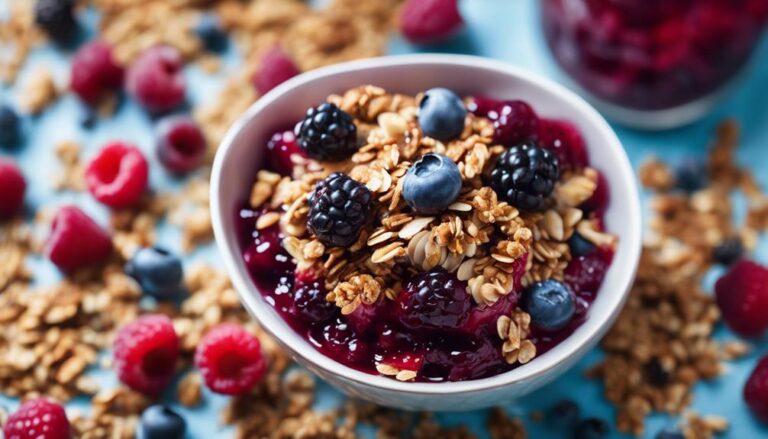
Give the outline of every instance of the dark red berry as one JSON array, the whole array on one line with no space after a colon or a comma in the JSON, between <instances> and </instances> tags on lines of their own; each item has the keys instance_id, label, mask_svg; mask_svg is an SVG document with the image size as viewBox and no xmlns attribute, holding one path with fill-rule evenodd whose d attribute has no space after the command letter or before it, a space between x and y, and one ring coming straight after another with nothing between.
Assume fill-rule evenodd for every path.
<instances>
[{"instance_id":1,"label":"dark red berry","mask_svg":"<svg viewBox=\"0 0 768 439\"><path fill-rule=\"evenodd\" d=\"M114 208L120 208L133 206L138 202L147 189L149 168L146 160L142 152L134 146L119 142L106 144L91 161L85 171L86 184L90 192L99 202Z\"/></svg>"},{"instance_id":2,"label":"dark red berry","mask_svg":"<svg viewBox=\"0 0 768 439\"><path fill-rule=\"evenodd\" d=\"M418 372L421 370L424 364L425 355L423 353L411 352L405 352L403 353L389 354L382 357L380 363L397 368L398 370L402 370Z\"/></svg>"},{"instance_id":3,"label":"dark red berry","mask_svg":"<svg viewBox=\"0 0 768 439\"><path fill-rule=\"evenodd\" d=\"M26 188L26 181L19 167L11 159L0 158L0 196L0 219L10 217L14 215L20 210L23 205Z\"/></svg>"},{"instance_id":4,"label":"dark red berry","mask_svg":"<svg viewBox=\"0 0 768 439\"><path fill-rule=\"evenodd\" d=\"M562 120L540 119L538 130L538 141L539 145L553 151L558 158L561 165L564 169L580 169L589 165L589 160L585 142L578 129L572 123Z\"/></svg>"},{"instance_id":5,"label":"dark red berry","mask_svg":"<svg viewBox=\"0 0 768 439\"><path fill-rule=\"evenodd\" d=\"M610 202L610 190L608 182L604 175L598 171L597 186L592 196L580 206L583 210L589 213L595 213L599 215L602 215L608 207Z\"/></svg>"},{"instance_id":6,"label":"dark red berry","mask_svg":"<svg viewBox=\"0 0 768 439\"><path fill-rule=\"evenodd\" d=\"M754 337L761 335L768 327L768 269L754 262L746 260L741 260L732 265L729 271L717 281L715 286L716 300L726 323L733 331L743 336Z\"/></svg>"},{"instance_id":7,"label":"dark red berry","mask_svg":"<svg viewBox=\"0 0 768 439\"><path fill-rule=\"evenodd\" d=\"M748 379L743 390L743 395L747 405L755 416L763 422L768 423L768 356L763 356L758 362L755 368Z\"/></svg>"},{"instance_id":8,"label":"dark red berry","mask_svg":"<svg viewBox=\"0 0 768 439\"><path fill-rule=\"evenodd\" d=\"M457 0L409 0L403 5L400 16L400 29L403 35L411 42L417 44L430 44L443 41L455 34L463 26L463 20L459 10Z\"/></svg>"},{"instance_id":9,"label":"dark red berry","mask_svg":"<svg viewBox=\"0 0 768 439\"><path fill-rule=\"evenodd\" d=\"M112 249L112 242L110 236L97 224L79 208L72 206L65 206L58 211L53 220L50 235L46 242L45 253L48 257L61 271L69 272L105 261L110 256Z\"/></svg>"},{"instance_id":10,"label":"dark red berry","mask_svg":"<svg viewBox=\"0 0 768 439\"><path fill-rule=\"evenodd\" d=\"M267 363L259 341L256 337L238 325L232 324L221 324L208 331L202 339L195 352L195 363L199 370L207 387L217 393L228 395L241 395L250 391L262 380L267 370Z\"/></svg>"},{"instance_id":11,"label":"dark red berry","mask_svg":"<svg viewBox=\"0 0 768 439\"><path fill-rule=\"evenodd\" d=\"M506 146L511 146L532 139L538 135L539 127L539 119L532 107L528 103L519 100L499 101L482 97L473 97L468 106L469 111L476 115L490 119L494 123L495 132L494 141Z\"/></svg>"},{"instance_id":12,"label":"dark red berry","mask_svg":"<svg viewBox=\"0 0 768 439\"><path fill-rule=\"evenodd\" d=\"M402 291L397 298L399 318L401 323L412 330L433 329L456 329L466 321L471 304L471 299L465 283L458 280L454 274L439 270L423 273L419 273L406 283Z\"/></svg>"},{"instance_id":13,"label":"dark red berry","mask_svg":"<svg viewBox=\"0 0 768 439\"><path fill-rule=\"evenodd\" d=\"M291 130L276 132L270 139L267 144L267 164L269 169L284 175L290 176L296 163L296 160L305 159L307 156L303 149L298 146L294 132Z\"/></svg>"},{"instance_id":14,"label":"dark red berry","mask_svg":"<svg viewBox=\"0 0 768 439\"><path fill-rule=\"evenodd\" d=\"M499 347L484 337L457 337L451 335L432 339L432 344L425 352L425 365L422 370L423 375L450 381L463 381L486 376L502 364L503 360Z\"/></svg>"},{"instance_id":15,"label":"dark red berry","mask_svg":"<svg viewBox=\"0 0 768 439\"><path fill-rule=\"evenodd\" d=\"M69 422L63 407L49 399L41 397L24 402L17 411L8 416L3 429L5 439L70 439L72 435Z\"/></svg>"},{"instance_id":16,"label":"dark red berry","mask_svg":"<svg viewBox=\"0 0 768 439\"><path fill-rule=\"evenodd\" d=\"M81 100L90 105L95 105L108 92L121 89L124 73L123 67L116 63L112 55L112 49L108 44L102 41L93 41L80 48L73 58L71 67L70 88L79 96Z\"/></svg>"},{"instance_id":17,"label":"dark red berry","mask_svg":"<svg viewBox=\"0 0 768 439\"><path fill-rule=\"evenodd\" d=\"M379 300L371 304L363 303L356 307L353 312L345 316L352 329L358 334L365 334L374 328L380 317L384 312L384 300L380 298Z\"/></svg>"},{"instance_id":18,"label":"dark red berry","mask_svg":"<svg viewBox=\"0 0 768 439\"><path fill-rule=\"evenodd\" d=\"M300 73L298 68L291 57L286 54L279 46L274 46L268 49L261 59L260 69L255 74L253 78L254 85L260 94L265 94L271 90L284 82Z\"/></svg>"},{"instance_id":19,"label":"dark red berry","mask_svg":"<svg viewBox=\"0 0 768 439\"><path fill-rule=\"evenodd\" d=\"M254 275L270 278L276 278L292 268L292 260L282 246L281 241L281 233L279 225L275 224L273 226L260 230L254 232L252 242L246 248L244 254L244 261Z\"/></svg>"},{"instance_id":20,"label":"dark red berry","mask_svg":"<svg viewBox=\"0 0 768 439\"><path fill-rule=\"evenodd\" d=\"M194 170L204 161L207 150L207 142L199 124L190 117L181 115L167 117L160 121L157 128L157 155L162 165L169 171L175 174L182 174Z\"/></svg>"},{"instance_id":21,"label":"dark red berry","mask_svg":"<svg viewBox=\"0 0 768 439\"><path fill-rule=\"evenodd\" d=\"M575 294L595 294L599 290L606 273L610 266L613 258L613 251L606 248L601 248L596 251L587 255L577 257L570 262L565 271L564 276L565 282Z\"/></svg>"},{"instance_id":22,"label":"dark red berry","mask_svg":"<svg viewBox=\"0 0 768 439\"><path fill-rule=\"evenodd\" d=\"M348 323L340 318L336 318L323 326L315 328L312 333L313 343L319 346L319 350L328 356L336 360L346 364L361 365L365 364L371 360L371 353L368 344L361 340Z\"/></svg>"},{"instance_id":23,"label":"dark red berry","mask_svg":"<svg viewBox=\"0 0 768 439\"><path fill-rule=\"evenodd\" d=\"M129 68L126 79L127 90L143 107L152 112L163 112L171 110L179 106L185 99L186 83L183 73L183 59L181 54L176 48L169 46L156 46L143 53Z\"/></svg>"},{"instance_id":24,"label":"dark red berry","mask_svg":"<svg viewBox=\"0 0 768 439\"><path fill-rule=\"evenodd\" d=\"M301 319L309 323L322 323L336 316L338 308L335 304L326 300L327 294L323 280L314 280L309 282L297 281L295 289L293 293L295 314Z\"/></svg>"},{"instance_id":25,"label":"dark red berry","mask_svg":"<svg viewBox=\"0 0 768 439\"><path fill-rule=\"evenodd\" d=\"M158 314L143 316L124 326L118 331L114 345L114 367L120 381L133 389L148 395L156 396L161 393L173 378L179 353L179 339L174 329L173 323L167 316Z\"/></svg>"}]
</instances>

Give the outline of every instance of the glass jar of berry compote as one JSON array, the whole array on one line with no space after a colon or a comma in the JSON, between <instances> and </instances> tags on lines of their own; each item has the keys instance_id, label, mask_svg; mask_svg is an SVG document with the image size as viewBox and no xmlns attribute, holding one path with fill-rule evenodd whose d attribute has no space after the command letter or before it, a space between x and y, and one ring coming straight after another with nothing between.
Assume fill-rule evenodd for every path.
<instances>
[{"instance_id":1,"label":"glass jar of berry compote","mask_svg":"<svg viewBox=\"0 0 768 439\"><path fill-rule=\"evenodd\" d=\"M692 122L707 113L748 60L759 39L768 15L768 0L542 0L542 18L546 39L558 62L602 111L618 121L641 128L670 128Z\"/></svg>"}]
</instances>

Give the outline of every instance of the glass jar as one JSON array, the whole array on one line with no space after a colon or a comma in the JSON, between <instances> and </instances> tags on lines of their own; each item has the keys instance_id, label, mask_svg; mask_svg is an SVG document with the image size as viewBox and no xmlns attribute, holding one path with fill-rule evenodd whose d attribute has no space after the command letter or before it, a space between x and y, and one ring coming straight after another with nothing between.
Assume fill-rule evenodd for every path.
<instances>
[{"instance_id":1,"label":"glass jar","mask_svg":"<svg viewBox=\"0 0 768 439\"><path fill-rule=\"evenodd\" d=\"M693 121L709 111L730 81L745 65L758 41L768 13L768 0L542 0L542 19L546 39L557 61L582 89L610 116L621 122L644 128L669 128Z\"/></svg>"}]
</instances>

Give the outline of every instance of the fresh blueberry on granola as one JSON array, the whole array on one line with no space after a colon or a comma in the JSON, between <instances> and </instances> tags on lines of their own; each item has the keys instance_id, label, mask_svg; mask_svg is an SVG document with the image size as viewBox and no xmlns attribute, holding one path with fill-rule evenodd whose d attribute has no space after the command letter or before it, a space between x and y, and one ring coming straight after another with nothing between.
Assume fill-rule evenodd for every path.
<instances>
[{"instance_id":1,"label":"fresh blueberry on granola","mask_svg":"<svg viewBox=\"0 0 768 439\"><path fill-rule=\"evenodd\" d=\"M248 199L236 214L243 258L258 289L288 324L323 354L351 368L404 381L435 382L471 380L500 374L526 363L560 343L588 318L590 306L612 261L618 239L604 229L603 214L611 198L599 172L589 166L585 150L586 140L570 122L567 142L552 134L544 145L538 143L535 129L538 119L532 103L511 99L461 98L450 90L433 89L417 96L394 94L373 86L361 86L316 104L301 121L285 121L285 126L296 124L294 147L277 148L276 140L286 140L283 130L270 139L268 167L258 170Z\"/></svg>"}]
</instances>

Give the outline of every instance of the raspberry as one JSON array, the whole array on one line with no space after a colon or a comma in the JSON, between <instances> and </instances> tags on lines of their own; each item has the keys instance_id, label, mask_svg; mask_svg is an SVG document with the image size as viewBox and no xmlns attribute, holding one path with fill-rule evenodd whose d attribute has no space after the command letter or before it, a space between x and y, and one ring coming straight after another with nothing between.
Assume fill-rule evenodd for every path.
<instances>
[{"instance_id":1,"label":"raspberry","mask_svg":"<svg viewBox=\"0 0 768 439\"><path fill-rule=\"evenodd\" d=\"M179 106L185 99L186 83L183 73L183 61L181 53L176 49L170 46L156 46L143 53L128 70L126 81L127 90L138 102L148 110L155 113L159 113L171 110Z\"/></svg>"},{"instance_id":2,"label":"raspberry","mask_svg":"<svg viewBox=\"0 0 768 439\"><path fill-rule=\"evenodd\" d=\"M768 356L764 356L757 364L747 381L744 388L743 393L744 398L748 406L755 416L759 418L762 422L768 423Z\"/></svg>"},{"instance_id":3,"label":"raspberry","mask_svg":"<svg viewBox=\"0 0 768 439\"><path fill-rule=\"evenodd\" d=\"M146 190L148 182L148 174L149 170L147 162L142 152L134 146L122 143L116 142L105 145L88 165L85 172L86 184L92 195L100 202L108 206L115 208L129 207L137 203Z\"/></svg>"},{"instance_id":4,"label":"raspberry","mask_svg":"<svg viewBox=\"0 0 768 439\"><path fill-rule=\"evenodd\" d=\"M463 20L459 10L457 0L408 0L403 6L400 16L400 29L403 35L411 42L417 44L431 44L446 40L457 32L463 26Z\"/></svg>"},{"instance_id":5,"label":"raspberry","mask_svg":"<svg viewBox=\"0 0 768 439\"><path fill-rule=\"evenodd\" d=\"M466 321L471 304L466 284L458 280L454 274L439 270L435 270L427 273L419 273L406 283L397 300L400 323L413 330L432 329L456 329Z\"/></svg>"},{"instance_id":6,"label":"raspberry","mask_svg":"<svg viewBox=\"0 0 768 439\"><path fill-rule=\"evenodd\" d=\"M169 171L175 174L182 174L197 168L205 159L207 144L205 137L199 125L191 118L187 116L172 116L164 119L158 124L157 133L157 155L162 165Z\"/></svg>"},{"instance_id":7,"label":"raspberry","mask_svg":"<svg viewBox=\"0 0 768 439\"><path fill-rule=\"evenodd\" d=\"M260 94L265 94L282 83L299 74L300 72L292 59L278 46L274 46L265 53L261 59L261 68L254 74L253 81L254 85Z\"/></svg>"},{"instance_id":8,"label":"raspberry","mask_svg":"<svg viewBox=\"0 0 768 439\"><path fill-rule=\"evenodd\" d=\"M732 330L743 336L751 337L761 335L768 327L768 270L752 261L743 260L735 263L727 273L717 281L715 286L716 300L726 323Z\"/></svg>"},{"instance_id":9,"label":"raspberry","mask_svg":"<svg viewBox=\"0 0 768 439\"><path fill-rule=\"evenodd\" d=\"M232 324L222 324L208 331L198 346L195 355L195 364L199 369L207 387L217 393L228 395L241 395L250 391L261 381L267 370L267 364L258 339L238 325Z\"/></svg>"},{"instance_id":10,"label":"raspberry","mask_svg":"<svg viewBox=\"0 0 768 439\"><path fill-rule=\"evenodd\" d=\"M309 217L307 225L310 231L322 241L330 246L346 247L357 241L361 231L368 220L372 197L370 191L363 185L340 172L336 172L317 183L309 201L310 207Z\"/></svg>"},{"instance_id":11,"label":"raspberry","mask_svg":"<svg viewBox=\"0 0 768 439\"><path fill-rule=\"evenodd\" d=\"M306 158L306 154L298 145L295 135L291 130L276 132L270 139L267 144L267 163L270 170L289 176L292 174L294 166L294 155L298 158Z\"/></svg>"},{"instance_id":12,"label":"raspberry","mask_svg":"<svg viewBox=\"0 0 768 439\"><path fill-rule=\"evenodd\" d=\"M11 148L18 146L21 139L21 121L15 110L9 106L0 103L0 147Z\"/></svg>"},{"instance_id":13,"label":"raspberry","mask_svg":"<svg viewBox=\"0 0 768 439\"><path fill-rule=\"evenodd\" d=\"M35 14L35 22L56 42L62 44L67 44L72 43L78 32L78 24L74 15L74 0L37 0L34 10Z\"/></svg>"},{"instance_id":14,"label":"raspberry","mask_svg":"<svg viewBox=\"0 0 768 439\"><path fill-rule=\"evenodd\" d=\"M38 398L24 402L19 409L8 417L3 429L4 437L8 439L68 439L72 437L69 423L64 408L60 405L46 398Z\"/></svg>"},{"instance_id":15,"label":"raspberry","mask_svg":"<svg viewBox=\"0 0 768 439\"><path fill-rule=\"evenodd\" d=\"M299 145L311 158L322 161L340 161L349 157L358 150L357 135L357 129L351 116L332 103L326 103L314 108L310 108L307 112L304 120L297 125L295 131Z\"/></svg>"},{"instance_id":16,"label":"raspberry","mask_svg":"<svg viewBox=\"0 0 768 439\"><path fill-rule=\"evenodd\" d=\"M114 345L114 367L120 381L135 390L153 396L159 395L172 379L175 371L175 367L179 352L179 339L174 329L172 321L165 315L156 314L143 316L121 328L118 333Z\"/></svg>"},{"instance_id":17,"label":"raspberry","mask_svg":"<svg viewBox=\"0 0 768 439\"><path fill-rule=\"evenodd\" d=\"M58 211L53 220L51 228L51 233L45 245L45 253L51 261L62 271L69 272L102 262L109 257L112 250L112 242L109 235L85 213L75 206L65 206Z\"/></svg>"},{"instance_id":18,"label":"raspberry","mask_svg":"<svg viewBox=\"0 0 768 439\"><path fill-rule=\"evenodd\" d=\"M589 160L585 142L579 131L574 125L567 121L546 119L540 119L538 126L538 142L540 146L553 151L558 158L559 162L564 169L580 169L588 166Z\"/></svg>"},{"instance_id":19,"label":"raspberry","mask_svg":"<svg viewBox=\"0 0 768 439\"><path fill-rule=\"evenodd\" d=\"M77 94L81 100L90 105L95 105L109 91L119 90L122 85L124 73L123 67L117 64L112 55L112 49L107 43L100 41L93 41L80 48L72 59L70 86L73 92Z\"/></svg>"},{"instance_id":20,"label":"raspberry","mask_svg":"<svg viewBox=\"0 0 768 439\"><path fill-rule=\"evenodd\" d=\"M539 117L528 103L519 100L503 101L496 101L492 99L480 97L473 97L468 106L469 111L478 116L488 118L493 122L495 130L494 140L506 146L512 146L526 141L536 136L539 130Z\"/></svg>"},{"instance_id":21,"label":"raspberry","mask_svg":"<svg viewBox=\"0 0 768 439\"><path fill-rule=\"evenodd\" d=\"M0 219L10 217L17 213L21 209L23 205L26 188L26 181L20 169L14 162L9 159L0 158L0 189Z\"/></svg>"},{"instance_id":22,"label":"raspberry","mask_svg":"<svg viewBox=\"0 0 768 439\"><path fill-rule=\"evenodd\" d=\"M531 141L510 148L500 156L491 174L491 186L500 198L520 209L526 211L541 211L547 208L551 201L550 196L560 176L560 169L557 157L551 151L535 146Z\"/></svg>"}]
</instances>

